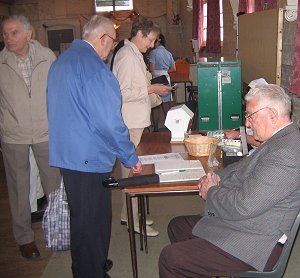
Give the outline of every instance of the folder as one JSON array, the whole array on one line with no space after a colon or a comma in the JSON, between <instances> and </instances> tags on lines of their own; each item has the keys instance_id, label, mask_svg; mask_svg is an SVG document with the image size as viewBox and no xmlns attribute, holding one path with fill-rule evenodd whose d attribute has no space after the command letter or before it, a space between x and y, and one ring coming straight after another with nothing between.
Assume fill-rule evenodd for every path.
<instances>
[{"instance_id":1,"label":"folder","mask_svg":"<svg viewBox=\"0 0 300 278\"><path fill-rule=\"evenodd\" d=\"M196 181L206 174L202 165L199 160L181 160L179 161L160 161L154 164L155 166L155 172L159 177L160 183L176 182L187 181Z\"/></svg>"},{"instance_id":2,"label":"folder","mask_svg":"<svg viewBox=\"0 0 300 278\"><path fill-rule=\"evenodd\" d=\"M151 79L151 84L158 84L169 85L169 82L166 76L167 75L163 75L159 76L155 78Z\"/></svg>"}]
</instances>

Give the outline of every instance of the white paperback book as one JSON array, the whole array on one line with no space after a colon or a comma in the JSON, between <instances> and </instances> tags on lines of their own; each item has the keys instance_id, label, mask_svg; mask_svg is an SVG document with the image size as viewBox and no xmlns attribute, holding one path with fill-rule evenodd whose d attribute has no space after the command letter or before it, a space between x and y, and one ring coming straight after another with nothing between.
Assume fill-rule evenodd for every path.
<instances>
[{"instance_id":1,"label":"white paperback book","mask_svg":"<svg viewBox=\"0 0 300 278\"><path fill-rule=\"evenodd\" d=\"M163 183L171 182L190 181L198 180L206 174L202 165L199 160L180 160L176 161L161 161L154 163L155 167L155 173L159 175L160 182Z\"/></svg>"}]
</instances>

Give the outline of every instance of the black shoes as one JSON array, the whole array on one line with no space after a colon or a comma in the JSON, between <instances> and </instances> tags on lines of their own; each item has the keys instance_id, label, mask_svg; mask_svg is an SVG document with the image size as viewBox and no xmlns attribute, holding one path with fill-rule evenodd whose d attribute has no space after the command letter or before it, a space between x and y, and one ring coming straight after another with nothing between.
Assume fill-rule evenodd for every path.
<instances>
[{"instance_id":1,"label":"black shoes","mask_svg":"<svg viewBox=\"0 0 300 278\"><path fill-rule=\"evenodd\" d=\"M31 221L32 223L41 222L43 218L44 212L46 211L35 211L37 212L32 212L31 215Z\"/></svg>"},{"instance_id":2,"label":"black shoes","mask_svg":"<svg viewBox=\"0 0 300 278\"><path fill-rule=\"evenodd\" d=\"M41 198L37 199L37 211L31 213L31 222L34 223L42 221L45 209L46 209L47 203L47 199L45 195Z\"/></svg>"},{"instance_id":3,"label":"black shoes","mask_svg":"<svg viewBox=\"0 0 300 278\"><path fill-rule=\"evenodd\" d=\"M47 205L47 199L45 194L42 198L37 199L37 207L38 211L45 210L45 209Z\"/></svg>"},{"instance_id":4,"label":"black shoes","mask_svg":"<svg viewBox=\"0 0 300 278\"><path fill-rule=\"evenodd\" d=\"M107 259L105 265L104 269L105 271L106 272L107 272L111 269L113 265L113 261L109 259Z\"/></svg>"}]
</instances>

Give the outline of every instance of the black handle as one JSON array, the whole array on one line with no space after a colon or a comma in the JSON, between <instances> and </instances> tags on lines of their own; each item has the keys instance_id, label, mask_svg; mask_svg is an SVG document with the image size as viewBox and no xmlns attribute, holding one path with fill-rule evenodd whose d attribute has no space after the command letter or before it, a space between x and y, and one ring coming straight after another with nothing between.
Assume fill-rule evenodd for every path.
<instances>
[{"instance_id":1,"label":"black handle","mask_svg":"<svg viewBox=\"0 0 300 278\"><path fill-rule=\"evenodd\" d=\"M128 186L139 186L149 184L155 184L159 183L159 176L156 174L153 174L149 175L145 175L137 176L126 178L121 179L117 180L113 177L109 177L102 182L103 186L109 188L117 188L121 189Z\"/></svg>"}]
</instances>

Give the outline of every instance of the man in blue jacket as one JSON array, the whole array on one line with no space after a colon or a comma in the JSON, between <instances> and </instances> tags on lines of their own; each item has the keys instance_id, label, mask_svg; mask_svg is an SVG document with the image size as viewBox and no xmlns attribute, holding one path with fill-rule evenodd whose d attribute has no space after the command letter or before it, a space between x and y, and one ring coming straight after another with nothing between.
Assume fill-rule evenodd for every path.
<instances>
[{"instance_id":1,"label":"man in blue jacket","mask_svg":"<svg viewBox=\"0 0 300 278\"><path fill-rule=\"evenodd\" d=\"M134 172L141 172L141 165L135 152L134 146L129 140L128 130L124 124L120 113L121 103L121 95L118 83L116 79L104 62L115 43L116 33L112 22L107 18L95 15L83 26L83 40L75 40L70 47L58 58L49 71L47 94L47 102L49 125L49 165L60 168L63 177L70 209L71 221L71 243L72 269L74 277L109 277L104 270L108 252L111 229L111 191L102 186L102 182L110 173L117 157L127 168L132 168Z\"/></svg>"}]
</instances>

